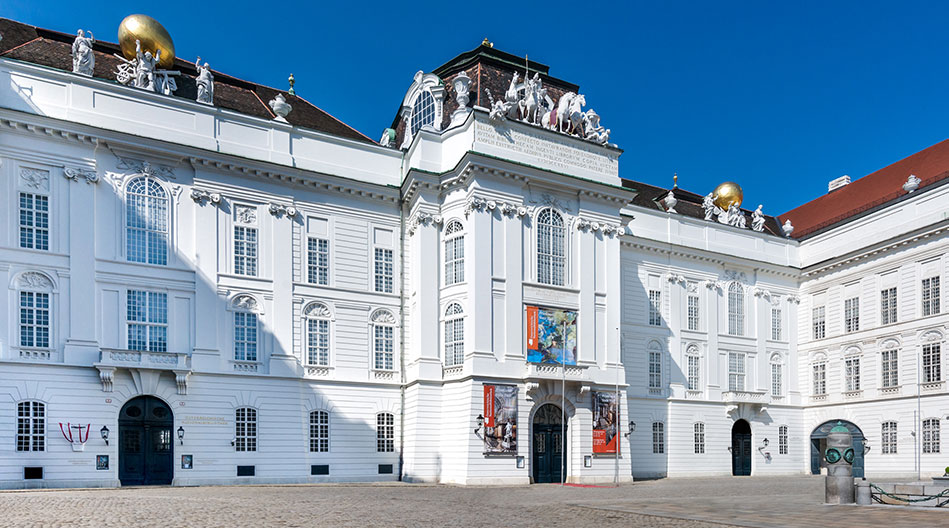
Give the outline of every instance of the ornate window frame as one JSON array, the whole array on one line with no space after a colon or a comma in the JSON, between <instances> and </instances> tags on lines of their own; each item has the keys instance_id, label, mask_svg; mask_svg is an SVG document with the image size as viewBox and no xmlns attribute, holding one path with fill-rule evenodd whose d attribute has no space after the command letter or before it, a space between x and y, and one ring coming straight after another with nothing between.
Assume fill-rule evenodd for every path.
<instances>
[{"instance_id":1,"label":"ornate window frame","mask_svg":"<svg viewBox=\"0 0 949 528\"><path fill-rule=\"evenodd\" d=\"M536 283L548 286L561 287L568 287L572 284L570 260L572 235L570 237L570 217L556 207L546 206L536 209L532 219L532 225L534 226L532 239L533 243L533 266ZM553 273L553 260L550 262L551 271L549 283L541 280L541 254L540 250L541 236L541 216L548 212L560 219L561 225L548 224L552 229L550 234L551 252L546 255L554 259L559 257L553 253L553 245L556 234L555 229L559 229L562 239L563 256L559 258L563 259L562 275L559 285Z\"/></svg>"},{"instance_id":2,"label":"ornate window frame","mask_svg":"<svg viewBox=\"0 0 949 528\"><path fill-rule=\"evenodd\" d=\"M411 146L415 135L412 131L412 118L416 103L418 103L423 93L431 95L434 101L434 121L431 125L435 131L440 131L444 115L443 110L446 91L443 82L438 76L431 73L425 73L420 70L414 76L413 81L406 93L401 106L400 117L404 123L403 141L400 148L404 149ZM424 130L424 126L419 130Z\"/></svg>"},{"instance_id":3,"label":"ornate window frame","mask_svg":"<svg viewBox=\"0 0 949 528\"><path fill-rule=\"evenodd\" d=\"M784 354L780 352L772 352L769 357L769 367L770 365L768 393L774 398L782 398L787 392L786 373L787 367ZM778 385L779 390L775 394L775 366L779 375Z\"/></svg>"},{"instance_id":4,"label":"ornate window frame","mask_svg":"<svg viewBox=\"0 0 949 528\"><path fill-rule=\"evenodd\" d=\"M327 369L335 366L334 342L335 338L335 314L328 303L321 301L310 301L305 304L301 311L302 321L302 362L306 367ZM310 321L325 321L327 326L327 356L326 363L312 362L310 357L311 335Z\"/></svg>"},{"instance_id":5,"label":"ornate window frame","mask_svg":"<svg viewBox=\"0 0 949 528\"><path fill-rule=\"evenodd\" d=\"M684 355L684 366L686 382L686 390L696 392L703 390L703 375L702 354L701 347L695 343L689 343L686 347ZM691 360L695 359L695 385L691 384L692 374L692 369Z\"/></svg>"},{"instance_id":6,"label":"ornate window frame","mask_svg":"<svg viewBox=\"0 0 949 528\"><path fill-rule=\"evenodd\" d=\"M400 351L398 349L399 336L398 321L393 312L388 308L377 308L370 314L369 321L369 335L371 346L371 356L370 361L371 370L379 372L396 372L400 369L396 360L399 356ZM386 351L378 349L377 337L377 329L386 328L391 329L391 339L392 343L391 360L391 366L387 367L384 360ZM383 365L379 367L378 354L383 354ZM384 340L389 338L383 336Z\"/></svg>"},{"instance_id":7,"label":"ornate window frame","mask_svg":"<svg viewBox=\"0 0 949 528\"><path fill-rule=\"evenodd\" d=\"M452 219L445 223L442 238L443 278L443 286L449 286L466 283L466 274L465 263L466 259L465 244L465 225L458 219ZM458 240L461 240L461 257L458 257ZM451 244L452 249L452 257L449 261L448 250ZM460 269L460 279L459 276L459 267Z\"/></svg>"},{"instance_id":8,"label":"ornate window frame","mask_svg":"<svg viewBox=\"0 0 949 528\"><path fill-rule=\"evenodd\" d=\"M264 321L265 312L261 302L256 295L245 292L240 292L231 296L227 305L227 311L233 314L229 317L230 327L230 361L235 364L235 369L240 369L239 364L245 369L256 370L256 366L264 362L266 356L264 342L261 331ZM236 358L236 326L238 313L251 313L255 315L257 324L256 335L256 358L252 360Z\"/></svg>"},{"instance_id":9,"label":"ornate window frame","mask_svg":"<svg viewBox=\"0 0 949 528\"><path fill-rule=\"evenodd\" d=\"M444 367L453 367L463 365L466 353L465 346L465 340L466 336L465 327L465 322L467 315L461 303L457 301L450 301L441 312L441 331L442 341L441 354ZM449 324L453 325L458 322L461 324L461 336L460 340L454 338L450 343L448 339L448 330ZM460 343L462 351L460 361L455 361L455 354L449 361L448 352L448 346L451 342L453 351L454 352L456 346ZM456 328L452 328L453 333Z\"/></svg>"},{"instance_id":10,"label":"ornate window frame","mask_svg":"<svg viewBox=\"0 0 949 528\"><path fill-rule=\"evenodd\" d=\"M726 316L725 327L727 335L732 336L746 336L747 323L747 297L744 285L737 280L728 282L724 290L726 307L725 314ZM733 290L736 295L732 296ZM731 325L734 320L735 326ZM733 299L735 302L733 306Z\"/></svg>"},{"instance_id":11,"label":"ornate window frame","mask_svg":"<svg viewBox=\"0 0 949 528\"><path fill-rule=\"evenodd\" d=\"M879 386L880 390L898 390L901 385L900 379L901 369L900 361L902 356L902 344L900 340L894 337L887 337L879 340L878 344ZM887 379L888 383L884 383L884 362L883 355L888 352L895 352L896 356L895 359L896 369L895 373L888 370L886 372L888 376ZM895 380L890 381L890 378L895 375Z\"/></svg>"},{"instance_id":12,"label":"ornate window frame","mask_svg":"<svg viewBox=\"0 0 949 528\"><path fill-rule=\"evenodd\" d=\"M13 274L12 279L9 284L9 305L10 323L9 328L10 344L9 348L16 358L29 361L34 360L48 361L57 359L58 343L58 327L56 323L59 319L59 289L51 274L33 269L28 269ZM20 342L20 292L42 293L49 295L49 347L21 347Z\"/></svg>"},{"instance_id":13,"label":"ornate window frame","mask_svg":"<svg viewBox=\"0 0 949 528\"><path fill-rule=\"evenodd\" d=\"M812 354L809 364L810 368L811 394L812 397L826 397L827 393L828 379L828 355L823 351ZM822 377L818 380L818 366L823 366L820 370Z\"/></svg>"},{"instance_id":14,"label":"ornate window frame","mask_svg":"<svg viewBox=\"0 0 949 528\"><path fill-rule=\"evenodd\" d=\"M176 239L175 234L177 197L181 190L173 188L167 181L150 171L140 171L126 176L118 182L118 187L121 191L122 208L121 215L122 224L120 253L123 261L135 264L169 267L176 263ZM146 261L142 262L130 260L129 249L129 188L134 182L145 179L146 185L151 181L159 186L164 193L164 198L166 205L165 217L166 227L165 264L150 263L146 257Z\"/></svg>"}]
</instances>

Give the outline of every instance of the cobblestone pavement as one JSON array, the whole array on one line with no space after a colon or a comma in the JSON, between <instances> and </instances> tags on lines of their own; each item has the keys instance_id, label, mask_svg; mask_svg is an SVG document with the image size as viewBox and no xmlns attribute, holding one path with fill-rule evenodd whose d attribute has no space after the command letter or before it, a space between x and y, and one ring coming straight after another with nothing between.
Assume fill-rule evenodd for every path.
<instances>
[{"instance_id":1,"label":"cobblestone pavement","mask_svg":"<svg viewBox=\"0 0 949 528\"><path fill-rule=\"evenodd\" d=\"M703 528L744 527L846 527L851 526L892 528L949 525L949 511L896 507L828 506L821 504L822 482L818 477L746 478L674 479L641 482L616 488L583 488L542 485L518 487L463 487L396 484L372 485L235 486L227 487L14 491L0 493L0 526L59 527L231 527L374 526L413 527L419 526L538 527L618 526Z\"/></svg>"}]
</instances>

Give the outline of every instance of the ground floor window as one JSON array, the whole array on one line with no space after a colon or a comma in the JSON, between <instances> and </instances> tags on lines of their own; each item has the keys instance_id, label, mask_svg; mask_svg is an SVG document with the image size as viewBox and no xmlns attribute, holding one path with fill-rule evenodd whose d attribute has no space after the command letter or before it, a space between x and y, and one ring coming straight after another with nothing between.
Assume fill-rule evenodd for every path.
<instances>
[{"instance_id":1,"label":"ground floor window","mask_svg":"<svg viewBox=\"0 0 949 528\"><path fill-rule=\"evenodd\" d=\"M653 422L652 426L653 444L653 454L664 454L664 422Z\"/></svg>"}]
</instances>

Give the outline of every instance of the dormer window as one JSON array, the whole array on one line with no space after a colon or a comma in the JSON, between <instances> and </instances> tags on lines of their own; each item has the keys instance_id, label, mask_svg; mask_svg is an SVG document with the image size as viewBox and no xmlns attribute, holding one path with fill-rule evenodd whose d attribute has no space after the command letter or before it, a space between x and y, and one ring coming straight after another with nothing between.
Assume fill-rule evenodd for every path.
<instances>
[{"instance_id":1,"label":"dormer window","mask_svg":"<svg viewBox=\"0 0 949 528\"><path fill-rule=\"evenodd\" d=\"M413 137L424 125L433 125L435 120L435 100L431 93L426 91L421 91L414 102L411 119L411 129Z\"/></svg>"},{"instance_id":2,"label":"dormer window","mask_svg":"<svg viewBox=\"0 0 949 528\"><path fill-rule=\"evenodd\" d=\"M414 138L424 127L428 126L437 131L441 129L445 88L440 78L436 75L419 71L414 75L414 81L408 90L403 100L400 118L404 125L403 140L400 148L406 148L410 146Z\"/></svg>"}]
</instances>

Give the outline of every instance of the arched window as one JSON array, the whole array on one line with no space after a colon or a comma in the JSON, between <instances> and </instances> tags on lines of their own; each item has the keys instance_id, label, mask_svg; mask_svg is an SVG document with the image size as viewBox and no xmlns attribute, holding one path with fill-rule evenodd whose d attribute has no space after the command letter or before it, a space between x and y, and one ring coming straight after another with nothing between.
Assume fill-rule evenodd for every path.
<instances>
[{"instance_id":1,"label":"arched window","mask_svg":"<svg viewBox=\"0 0 949 528\"><path fill-rule=\"evenodd\" d=\"M378 370L394 370L394 332L396 321L392 313L387 310L378 310L372 314L371 320L373 333L374 368Z\"/></svg>"},{"instance_id":2,"label":"arched window","mask_svg":"<svg viewBox=\"0 0 949 528\"><path fill-rule=\"evenodd\" d=\"M537 218L537 256L538 282L545 284L558 285L564 285L565 265L565 229L563 217L557 212L548 208L541 211Z\"/></svg>"},{"instance_id":3,"label":"arched window","mask_svg":"<svg viewBox=\"0 0 949 528\"><path fill-rule=\"evenodd\" d=\"M693 344L688 346L686 351L687 371L687 389L695 391L700 390L701 374L699 348Z\"/></svg>"},{"instance_id":4,"label":"arched window","mask_svg":"<svg viewBox=\"0 0 949 528\"><path fill-rule=\"evenodd\" d=\"M377 452L394 452L394 416L390 413L385 412L376 414L377 440Z\"/></svg>"},{"instance_id":5,"label":"arched window","mask_svg":"<svg viewBox=\"0 0 949 528\"><path fill-rule=\"evenodd\" d=\"M235 450L239 452L252 452L257 451L257 410L250 407L242 407L235 410Z\"/></svg>"},{"instance_id":6,"label":"arched window","mask_svg":"<svg viewBox=\"0 0 949 528\"><path fill-rule=\"evenodd\" d=\"M654 341L651 341L648 346L648 359L649 381L649 389L660 389L662 386L662 348L660 344Z\"/></svg>"},{"instance_id":7,"label":"arched window","mask_svg":"<svg viewBox=\"0 0 949 528\"><path fill-rule=\"evenodd\" d=\"M705 454L705 424L700 422L694 424L693 428L694 430L694 454Z\"/></svg>"},{"instance_id":8,"label":"arched window","mask_svg":"<svg viewBox=\"0 0 949 528\"><path fill-rule=\"evenodd\" d=\"M411 131L413 136L416 135L421 128L426 125L433 125L435 118L435 100L432 94L427 91L422 91L416 99L413 105L411 120Z\"/></svg>"},{"instance_id":9,"label":"arched window","mask_svg":"<svg viewBox=\"0 0 949 528\"><path fill-rule=\"evenodd\" d=\"M17 419L16 448L17 452L45 451L46 412L44 403L36 401L25 401L17 403Z\"/></svg>"},{"instance_id":10,"label":"arched window","mask_svg":"<svg viewBox=\"0 0 949 528\"><path fill-rule=\"evenodd\" d=\"M309 413L309 448L310 452L329 452L329 413L324 410L316 410Z\"/></svg>"},{"instance_id":11,"label":"arched window","mask_svg":"<svg viewBox=\"0 0 949 528\"><path fill-rule=\"evenodd\" d=\"M446 366L461 365L464 360L464 326L463 311L461 307L458 303L452 303L447 308L445 312L444 329L444 340L445 348L444 361Z\"/></svg>"},{"instance_id":12,"label":"arched window","mask_svg":"<svg viewBox=\"0 0 949 528\"><path fill-rule=\"evenodd\" d=\"M744 335L744 292L742 287L738 282L733 282L728 289L728 330L729 334L739 336Z\"/></svg>"},{"instance_id":13,"label":"arched window","mask_svg":"<svg viewBox=\"0 0 949 528\"><path fill-rule=\"evenodd\" d=\"M306 364L310 366L330 366L330 324L332 316L328 307L322 303L315 302L308 305L304 310L304 320L306 331Z\"/></svg>"},{"instance_id":14,"label":"arched window","mask_svg":"<svg viewBox=\"0 0 949 528\"><path fill-rule=\"evenodd\" d=\"M168 219L169 202L168 195L156 179L150 176L141 176L130 181L126 189L126 216L127 260L134 262L163 265L167 265L169 224Z\"/></svg>"},{"instance_id":15,"label":"arched window","mask_svg":"<svg viewBox=\"0 0 949 528\"><path fill-rule=\"evenodd\" d=\"M787 455L789 451L788 432L788 425L780 425L779 428L779 454Z\"/></svg>"},{"instance_id":16,"label":"arched window","mask_svg":"<svg viewBox=\"0 0 949 528\"><path fill-rule=\"evenodd\" d=\"M232 304L234 309L234 359L238 361L249 361L254 362L258 360L258 326L257 303L255 299L248 295L242 295L235 298Z\"/></svg>"},{"instance_id":17,"label":"arched window","mask_svg":"<svg viewBox=\"0 0 949 528\"><path fill-rule=\"evenodd\" d=\"M663 454L665 450L664 423L662 422L652 422L653 452L655 454Z\"/></svg>"},{"instance_id":18,"label":"arched window","mask_svg":"<svg viewBox=\"0 0 949 528\"><path fill-rule=\"evenodd\" d=\"M827 361L826 356L822 354L817 354L812 361L812 395L817 396L826 395L827 387Z\"/></svg>"},{"instance_id":19,"label":"arched window","mask_svg":"<svg viewBox=\"0 0 949 528\"><path fill-rule=\"evenodd\" d=\"M453 219L446 227L444 233L445 284L448 285L459 283L464 281L464 240L463 227L459 221Z\"/></svg>"}]
</instances>

